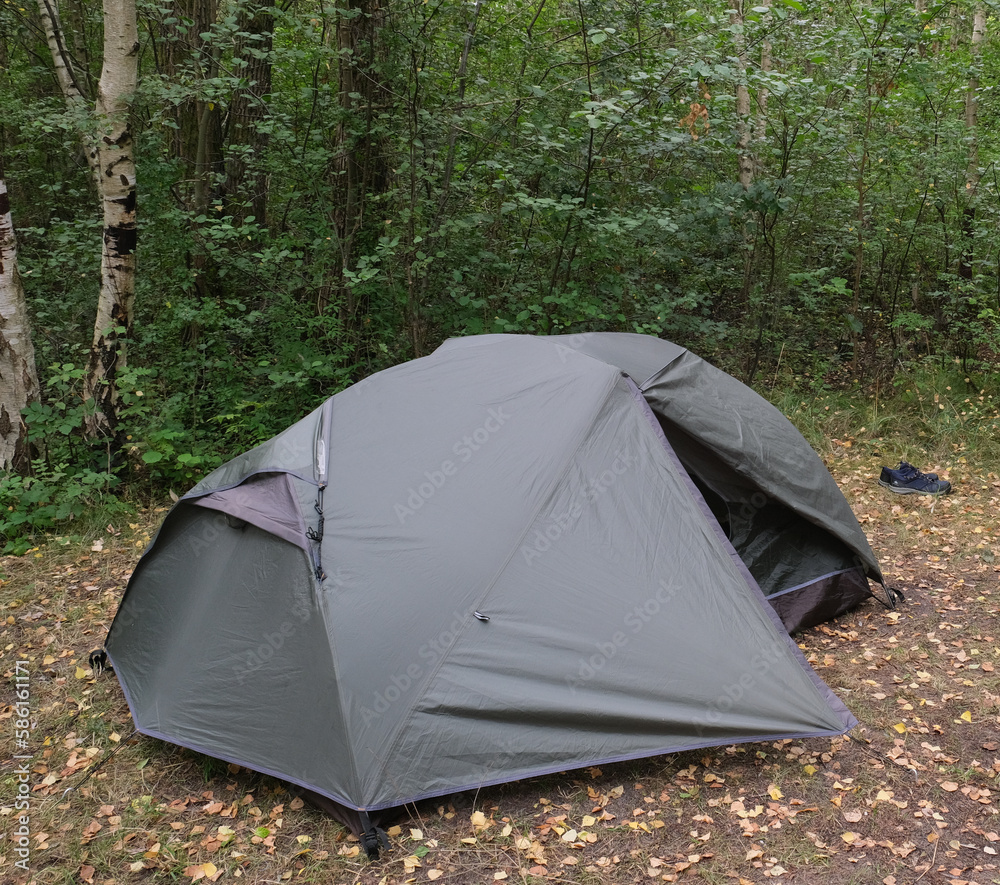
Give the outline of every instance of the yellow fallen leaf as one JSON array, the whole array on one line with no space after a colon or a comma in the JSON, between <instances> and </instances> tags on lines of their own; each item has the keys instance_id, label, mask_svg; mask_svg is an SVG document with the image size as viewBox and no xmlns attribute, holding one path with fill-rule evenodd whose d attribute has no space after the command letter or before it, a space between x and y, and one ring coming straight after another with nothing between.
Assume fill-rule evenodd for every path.
<instances>
[{"instance_id":1,"label":"yellow fallen leaf","mask_svg":"<svg viewBox=\"0 0 1000 885\"><path fill-rule=\"evenodd\" d=\"M772 800L776 801L783 797L784 795L780 789L776 785L772 784L768 790L768 794Z\"/></svg>"},{"instance_id":2,"label":"yellow fallen leaf","mask_svg":"<svg viewBox=\"0 0 1000 885\"><path fill-rule=\"evenodd\" d=\"M497 871L499 872L494 873L494 880L497 881L506 879L508 875L507 873L502 871Z\"/></svg>"},{"instance_id":3,"label":"yellow fallen leaf","mask_svg":"<svg viewBox=\"0 0 1000 885\"><path fill-rule=\"evenodd\" d=\"M423 835L422 830L414 828L410 828L410 835L411 839L418 841L423 840Z\"/></svg>"},{"instance_id":4,"label":"yellow fallen leaf","mask_svg":"<svg viewBox=\"0 0 1000 885\"><path fill-rule=\"evenodd\" d=\"M847 832L843 833L841 837L843 841L849 844L855 841L857 834L848 830Z\"/></svg>"},{"instance_id":5,"label":"yellow fallen leaf","mask_svg":"<svg viewBox=\"0 0 1000 885\"><path fill-rule=\"evenodd\" d=\"M906 725L901 722L893 726L896 731L901 734L907 731Z\"/></svg>"},{"instance_id":6,"label":"yellow fallen leaf","mask_svg":"<svg viewBox=\"0 0 1000 885\"><path fill-rule=\"evenodd\" d=\"M477 811L472 814L470 819L474 827L478 829L484 828L488 826L488 822L483 812Z\"/></svg>"},{"instance_id":7,"label":"yellow fallen leaf","mask_svg":"<svg viewBox=\"0 0 1000 885\"><path fill-rule=\"evenodd\" d=\"M805 765L803 769L806 774L811 776L816 773L817 769L814 765L809 764Z\"/></svg>"},{"instance_id":8,"label":"yellow fallen leaf","mask_svg":"<svg viewBox=\"0 0 1000 885\"><path fill-rule=\"evenodd\" d=\"M596 818L591 815L585 815L582 819L582 827L587 828L593 826L596 822Z\"/></svg>"},{"instance_id":9,"label":"yellow fallen leaf","mask_svg":"<svg viewBox=\"0 0 1000 885\"><path fill-rule=\"evenodd\" d=\"M427 877L431 880L435 880L439 878L443 875L443 871L439 869L435 868L427 871Z\"/></svg>"},{"instance_id":10,"label":"yellow fallen leaf","mask_svg":"<svg viewBox=\"0 0 1000 885\"><path fill-rule=\"evenodd\" d=\"M57 660L54 656L50 654L46 654L43 659L43 664L47 666L52 664Z\"/></svg>"},{"instance_id":11,"label":"yellow fallen leaf","mask_svg":"<svg viewBox=\"0 0 1000 885\"><path fill-rule=\"evenodd\" d=\"M87 670L77 665L75 672L75 678L79 679L83 679L87 678Z\"/></svg>"},{"instance_id":12,"label":"yellow fallen leaf","mask_svg":"<svg viewBox=\"0 0 1000 885\"><path fill-rule=\"evenodd\" d=\"M965 711L960 717L963 721L971 723L972 721L972 716L970 711Z\"/></svg>"},{"instance_id":13,"label":"yellow fallen leaf","mask_svg":"<svg viewBox=\"0 0 1000 885\"><path fill-rule=\"evenodd\" d=\"M508 823L502 828L500 836L505 837L510 835L512 831L512 826Z\"/></svg>"},{"instance_id":14,"label":"yellow fallen leaf","mask_svg":"<svg viewBox=\"0 0 1000 885\"><path fill-rule=\"evenodd\" d=\"M387 830L387 835L395 837L400 835L402 831L400 825L394 825Z\"/></svg>"}]
</instances>

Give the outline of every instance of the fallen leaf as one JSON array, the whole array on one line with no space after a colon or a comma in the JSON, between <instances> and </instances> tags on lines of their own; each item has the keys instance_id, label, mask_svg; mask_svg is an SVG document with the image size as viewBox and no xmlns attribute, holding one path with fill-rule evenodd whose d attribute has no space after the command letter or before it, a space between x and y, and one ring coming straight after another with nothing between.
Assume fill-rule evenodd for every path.
<instances>
[{"instance_id":1,"label":"fallen leaf","mask_svg":"<svg viewBox=\"0 0 1000 885\"><path fill-rule=\"evenodd\" d=\"M940 784L942 789L948 792L954 792L959 789L959 785L955 782L945 781Z\"/></svg>"}]
</instances>

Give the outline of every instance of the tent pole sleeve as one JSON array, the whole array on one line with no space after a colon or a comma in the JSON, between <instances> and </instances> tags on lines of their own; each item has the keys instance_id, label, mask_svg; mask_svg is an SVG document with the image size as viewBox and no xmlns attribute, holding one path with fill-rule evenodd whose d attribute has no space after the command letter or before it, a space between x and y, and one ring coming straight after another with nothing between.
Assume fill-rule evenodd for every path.
<instances>
[{"instance_id":1,"label":"tent pole sleeve","mask_svg":"<svg viewBox=\"0 0 1000 885\"><path fill-rule=\"evenodd\" d=\"M319 431L315 446L315 473L320 489L324 488L327 484L327 477L329 453L329 440L332 422L333 401L331 397L323 405Z\"/></svg>"}]
</instances>

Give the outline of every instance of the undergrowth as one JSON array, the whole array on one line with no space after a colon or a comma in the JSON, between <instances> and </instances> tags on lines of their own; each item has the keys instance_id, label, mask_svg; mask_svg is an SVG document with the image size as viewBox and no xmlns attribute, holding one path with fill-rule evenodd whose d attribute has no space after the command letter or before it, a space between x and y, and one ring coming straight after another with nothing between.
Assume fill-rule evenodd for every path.
<instances>
[{"instance_id":1,"label":"undergrowth","mask_svg":"<svg viewBox=\"0 0 1000 885\"><path fill-rule=\"evenodd\" d=\"M890 384L871 387L834 388L799 377L786 379L786 384L765 394L794 423L817 452L825 456L836 446L864 446L873 453L922 464L972 457L983 462L1000 460L1000 378L995 374L970 374L957 365L944 368L919 364L899 371Z\"/></svg>"}]
</instances>

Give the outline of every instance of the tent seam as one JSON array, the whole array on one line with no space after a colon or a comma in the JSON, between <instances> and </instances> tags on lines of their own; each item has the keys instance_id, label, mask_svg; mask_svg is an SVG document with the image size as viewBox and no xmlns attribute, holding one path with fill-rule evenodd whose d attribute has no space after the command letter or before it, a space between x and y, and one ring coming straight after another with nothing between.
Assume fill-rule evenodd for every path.
<instances>
[{"instance_id":1,"label":"tent seam","mask_svg":"<svg viewBox=\"0 0 1000 885\"><path fill-rule=\"evenodd\" d=\"M849 573L855 571L861 571L864 575L864 571L856 566L852 566L847 568L838 570L821 575L815 578L797 585L767 596L766 599L775 599L813 585L827 579L840 575ZM866 580L868 575L865 575Z\"/></svg>"}]
</instances>

